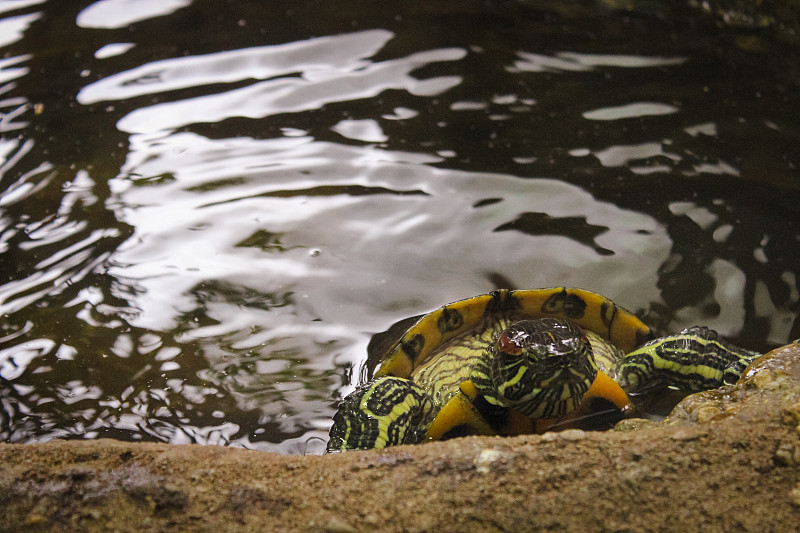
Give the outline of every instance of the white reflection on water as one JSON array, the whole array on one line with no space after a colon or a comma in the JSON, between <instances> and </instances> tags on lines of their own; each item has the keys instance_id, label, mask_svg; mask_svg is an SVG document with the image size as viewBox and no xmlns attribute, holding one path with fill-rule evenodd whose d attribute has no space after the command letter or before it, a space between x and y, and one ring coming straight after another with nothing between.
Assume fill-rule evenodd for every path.
<instances>
[{"instance_id":1,"label":"white reflection on water","mask_svg":"<svg viewBox=\"0 0 800 533\"><path fill-rule=\"evenodd\" d=\"M414 54L402 59L385 61L345 73L339 72L334 76L306 76L302 79L291 77L261 82L240 89L137 109L119 121L117 126L120 130L132 133L143 133L176 128L196 123L215 123L231 117L261 118L281 113L298 112L318 109L327 103L356 100L373 97L388 89L403 89L414 95L431 96L444 92L461 82L458 76L444 76L420 80L411 76L410 72L430 62L457 60L466 53L458 48Z\"/></svg>"},{"instance_id":2,"label":"white reflection on water","mask_svg":"<svg viewBox=\"0 0 800 533\"><path fill-rule=\"evenodd\" d=\"M715 317L709 317L700 312L699 307L685 307L677 310L673 324L702 324L715 329L723 336L735 334L737 326L744 320L745 310L741 299L745 288L746 277L743 271L731 262L723 259L714 259L706 270L711 274L717 282L714 291L714 300L719 303L720 309L719 315ZM677 330L681 327L675 327L671 329Z\"/></svg>"},{"instance_id":3,"label":"white reflection on water","mask_svg":"<svg viewBox=\"0 0 800 533\"><path fill-rule=\"evenodd\" d=\"M666 104L654 102L637 102L624 105L600 108L584 112L582 116L587 119L594 120L608 121L647 116L656 116L676 113L680 110L674 106Z\"/></svg>"},{"instance_id":4,"label":"white reflection on water","mask_svg":"<svg viewBox=\"0 0 800 533\"><path fill-rule=\"evenodd\" d=\"M692 202L673 202L668 205L670 212L676 215L684 215L697 224L701 228L705 230L709 229L719 219L718 215L712 212L707 208L699 206Z\"/></svg>"},{"instance_id":5,"label":"white reflection on water","mask_svg":"<svg viewBox=\"0 0 800 533\"><path fill-rule=\"evenodd\" d=\"M610 167L619 167L626 166L635 161L662 156L673 161L679 161L682 157L677 153L665 151L662 142L647 142L645 143L630 145L619 145L611 146L602 150L595 151L594 154L603 166Z\"/></svg>"},{"instance_id":6,"label":"white reflection on water","mask_svg":"<svg viewBox=\"0 0 800 533\"><path fill-rule=\"evenodd\" d=\"M0 5L0 14L6 12L44 3L47 0L4 0Z\"/></svg>"},{"instance_id":7,"label":"white reflection on water","mask_svg":"<svg viewBox=\"0 0 800 533\"><path fill-rule=\"evenodd\" d=\"M329 71L328 77L337 73L351 72L367 65L366 59L379 51L394 34L385 30L371 30L360 32L315 38L297 42L218 52L201 56L179 57L150 62L104 78L80 90L77 101L86 104L102 101L122 100L138 96L219 83L230 83L245 80L264 80L277 77L317 72L317 76Z\"/></svg>"},{"instance_id":8,"label":"white reflection on water","mask_svg":"<svg viewBox=\"0 0 800 533\"><path fill-rule=\"evenodd\" d=\"M4 83L23 76L28 73L28 67L16 66L29 60L32 57L28 55L22 55L20 56L7 57L0 60L0 83ZM12 86L6 86L1 88L0 89L0 94L9 90Z\"/></svg>"},{"instance_id":9,"label":"white reflection on water","mask_svg":"<svg viewBox=\"0 0 800 533\"><path fill-rule=\"evenodd\" d=\"M684 128L684 131L693 137L697 137L699 135L713 136L717 136L718 132L717 124L710 122L704 123L695 125Z\"/></svg>"},{"instance_id":10,"label":"white reflection on water","mask_svg":"<svg viewBox=\"0 0 800 533\"><path fill-rule=\"evenodd\" d=\"M124 54L135 47L135 43L110 43L99 48L95 53L95 57L99 59L103 59Z\"/></svg>"},{"instance_id":11,"label":"white reflection on water","mask_svg":"<svg viewBox=\"0 0 800 533\"><path fill-rule=\"evenodd\" d=\"M680 65L686 62L688 58L679 56L667 57L648 56L617 54L593 54L570 52L563 52L556 54L560 58L572 61L578 64L591 67L646 68L662 67Z\"/></svg>"},{"instance_id":12,"label":"white reflection on water","mask_svg":"<svg viewBox=\"0 0 800 533\"><path fill-rule=\"evenodd\" d=\"M46 249L50 246L69 240L73 242L48 255L43 252L35 267L28 275L14 278L0 286L0 312L11 313L34 303L46 295L58 294L85 277L108 258L108 253L96 254L95 245L106 239L119 236L118 228L100 228L88 231L89 223L84 220L71 220L71 213L76 208L85 208L98 201L92 191L94 183L84 171L77 173L74 181L65 183L62 188L65 193L57 212L48 219L31 224L25 229L28 240L17 245L20 250ZM19 180L0 194L0 207L21 202L43 188L49 181L45 178L37 183L33 180L51 168L44 163L40 169L21 176ZM3 239L13 237L15 231L10 231L6 237L0 236L0 251L4 248Z\"/></svg>"},{"instance_id":13,"label":"white reflection on water","mask_svg":"<svg viewBox=\"0 0 800 533\"><path fill-rule=\"evenodd\" d=\"M362 120L344 120L335 125L331 129L346 138L368 142L386 142L388 138L381 128L377 121L370 119L364 119Z\"/></svg>"},{"instance_id":14,"label":"white reflection on water","mask_svg":"<svg viewBox=\"0 0 800 533\"><path fill-rule=\"evenodd\" d=\"M192 0L98 0L84 9L77 17L77 25L86 28L101 28L105 29L118 28L123 28L135 22L170 14L192 3Z\"/></svg>"},{"instance_id":15,"label":"white reflection on water","mask_svg":"<svg viewBox=\"0 0 800 533\"><path fill-rule=\"evenodd\" d=\"M49 352L55 347L56 343L49 339L33 339L8 349L4 349L0 350L0 376L5 380L12 381L21 375L35 358L40 357ZM66 351L64 357L68 357L71 355ZM4 338L3 341L9 340Z\"/></svg>"},{"instance_id":16,"label":"white reflection on water","mask_svg":"<svg viewBox=\"0 0 800 533\"><path fill-rule=\"evenodd\" d=\"M41 13L35 13L11 17L0 20L0 46L5 46L21 39L25 32L32 23L41 17Z\"/></svg>"},{"instance_id":17,"label":"white reflection on water","mask_svg":"<svg viewBox=\"0 0 800 533\"><path fill-rule=\"evenodd\" d=\"M105 78L82 89L77 100L84 104L109 100L116 100L215 83L229 83L244 80L266 80L227 91L139 108L122 118L118 124L120 130L132 133L144 133L177 128L194 123L213 123L232 117L262 118L274 114L318 109L328 103L373 97L388 89L402 89L412 94L429 96L441 93L460 83L460 76L442 76L419 80L409 73L428 63L460 60L467 52L458 48L424 51L402 58L373 63L365 60L383 47L394 34L384 30L369 30L355 33L311 39L292 43L221 52L207 55L157 61Z\"/></svg>"},{"instance_id":18,"label":"white reflection on water","mask_svg":"<svg viewBox=\"0 0 800 533\"><path fill-rule=\"evenodd\" d=\"M559 52L551 56L542 54L522 51L517 53L519 59L506 69L512 72L578 72L589 71L596 67L639 68L648 68L681 65L688 60L684 57L655 57L628 55L598 54L587 54L571 52Z\"/></svg>"}]
</instances>

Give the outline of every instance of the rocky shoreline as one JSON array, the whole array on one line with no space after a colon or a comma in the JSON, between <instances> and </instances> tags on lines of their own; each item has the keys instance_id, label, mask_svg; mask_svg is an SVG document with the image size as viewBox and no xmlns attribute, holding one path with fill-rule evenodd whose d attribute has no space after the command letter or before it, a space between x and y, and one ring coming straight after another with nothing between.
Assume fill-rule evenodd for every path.
<instances>
[{"instance_id":1,"label":"rocky shoreline","mask_svg":"<svg viewBox=\"0 0 800 533\"><path fill-rule=\"evenodd\" d=\"M196 445L134 444L109 440L61 441L29 445L0 444L0 531L319 531L324 532L399 531L558 531L794 531L800 521L800 345L794 344L775 350L757 360L736 386L687 397L662 424L628 421L625 431L586 433L576 430L513 438L470 437L420 446L402 446L383 451L352 452L323 456L285 456L248 450Z\"/></svg>"}]
</instances>

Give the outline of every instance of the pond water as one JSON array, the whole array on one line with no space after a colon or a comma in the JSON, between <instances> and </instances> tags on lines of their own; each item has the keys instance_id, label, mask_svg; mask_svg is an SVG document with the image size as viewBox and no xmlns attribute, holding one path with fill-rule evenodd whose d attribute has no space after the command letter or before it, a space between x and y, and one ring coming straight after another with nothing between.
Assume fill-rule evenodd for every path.
<instances>
[{"instance_id":1,"label":"pond water","mask_svg":"<svg viewBox=\"0 0 800 533\"><path fill-rule=\"evenodd\" d=\"M764 350L800 336L800 106L796 49L754 31L718 27L689 13L621 12L569 2L365 2L161 0L8 0L0 4L0 314L0 440L29 443L57 438L96 438L232 445L289 453L322 451L335 405L357 382L370 337L406 317L498 287L578 286L603 293L666 332L705 323L749 348Z\"/></svg>"}]
</instances>

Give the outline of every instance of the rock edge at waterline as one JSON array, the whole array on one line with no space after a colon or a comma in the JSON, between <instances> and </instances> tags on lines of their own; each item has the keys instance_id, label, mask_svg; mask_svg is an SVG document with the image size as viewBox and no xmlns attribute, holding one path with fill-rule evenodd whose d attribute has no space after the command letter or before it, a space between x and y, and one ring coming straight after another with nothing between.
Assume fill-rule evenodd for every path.
<instances>
[{"instance_id":1,"label":"rock edge at waterline","mask_svg":"<svg viewBox=\"0 0 800 533\"><path fill-rule=\"evenodd\" d=\"M794 344L774 350L756 361L736 386L689 396L664 423L627 422L627 431L587 433L578 430L511 438L470 437L418 446L401 446L385 450L302 457L210 446L124 443L110 440L62 441L28 445L0 444L0 531L312 531L335 532L368 531L487 531L793 531L800 522L800 345Z\"/></svg>"}]
</instances>

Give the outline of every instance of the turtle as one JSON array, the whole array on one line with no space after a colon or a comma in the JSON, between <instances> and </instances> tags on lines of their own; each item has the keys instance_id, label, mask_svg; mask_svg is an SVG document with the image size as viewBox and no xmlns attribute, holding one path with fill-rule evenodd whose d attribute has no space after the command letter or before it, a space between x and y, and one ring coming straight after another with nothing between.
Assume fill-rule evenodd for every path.
<instances>
[{"instance_id":1,"label":"turtle","mask_svg":"<svg viewBox=\"0 0 800 533\"><path fill-rule=\"evenodd\" d=\"M585 289L556 287L530 290L501 289L448 304L421 317L384 354L373 377L344 398L333 418L327 452L380 448L402 444L414 444L468 435L515 435L575 427L584 416L600 410L613 413L612 423L637 411L634 399L657 390L671 388L691 393L735 383L748 364L761 354L726 343L713 329L698 325L675 335L661 336L630 312L605 297Z\"/></svg>"}]
</instances>

